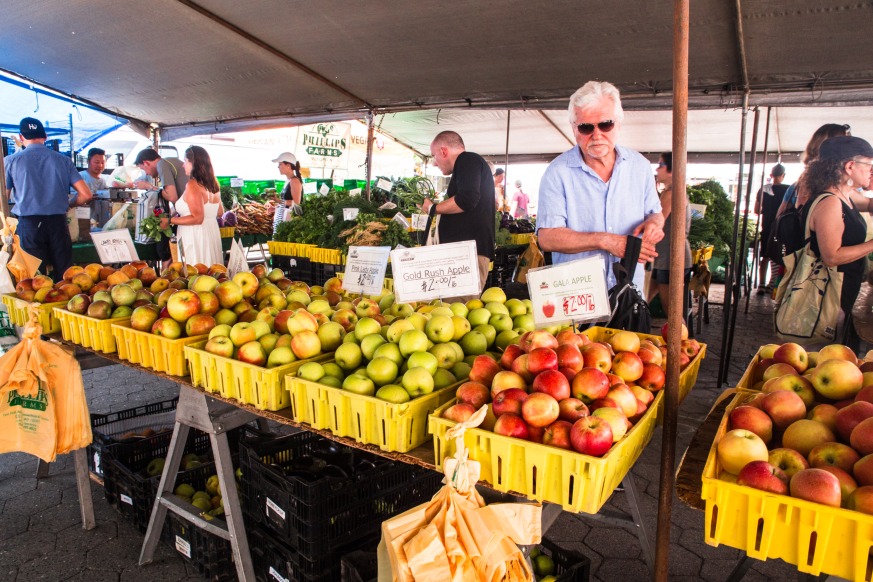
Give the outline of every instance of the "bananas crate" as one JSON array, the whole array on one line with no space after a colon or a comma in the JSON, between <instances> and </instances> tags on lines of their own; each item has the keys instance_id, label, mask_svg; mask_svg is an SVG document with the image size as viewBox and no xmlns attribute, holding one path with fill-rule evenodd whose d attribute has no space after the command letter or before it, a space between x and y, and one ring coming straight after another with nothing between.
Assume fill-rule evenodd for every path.
<instances>
[{"instance_id":1,"label":"bananas crate","mask_svg":"<svg viewBox=\"0 0 873 582\"><path fill-rule=\"evenodd\" d=\"M332 360L333 353L324 354L305 360L299 360L285 365L268 368L213 354L204 350L207 341L203 340L185 346L184 351L191 377L192 384L203 388L208 392L218 394L226 398L232 398L246 404L250 404L261 410L275 411L288 407L290 403L290 397L283 384L284 376L297 370L304 363Z\"/></svg>"},{"instance_id":2,"label":"bananas crate","mask_svg":"<svg viewBox=\"0 0 873 582\"><path fill-rule=\"evenodd\" d=\"M690 392L696 383L701 363L706 354L706 344L701 343L699 352L680 373L679 400L680 404ZM607 341L620 330L613 329L595 326L581 332L595 342L600 342ZM663 338L655 335L635 332L640 339L658 340L658 342L663 342Z\"/></svg>"},{"instance_id":3,"label":"bananas crate","mask_svg":"<svg viewBox=\"0 0 873 582\"><path fill-rule=\"evenodd\" d=\"M664 393L660 391L643 416L630 431L603 456L599 458L564 449L501 435L478 428L465 430L464 442L469 451L469 458L482 464L480 479L487 482L495 489L502 492L517 492L531 499L561 504L566 511L596 514L610 497L650 441L659 417ZM429 418L429 430L433 435L436 468L441 471L443 460L455 454L455 443L446 438L447 431L457 423L440 416L454 401L450 401L439 408Z\"/></svg>"},{"instance_id":4,"label":"bananas crate","mask_svg":"<svg viewBox=\"0 0 873 582\"><path fill-rule=\"evenodd\" d=\"M130 323L130 316L102 320L68 311L60 306L54 309L54 316L59 322L63 339L84 347L105 353L116 353L116 341L111 329L112 323Z\"/></svg>"},{"instance_id":5,"label":"bananas crate","mask_svg":"<svg viewBox=\"0 0 873 582\"><path fill-rule=\"evenodd\" d=\"M271 256L287 256L309 258L311 249L315 249L317 245L298 243L274 241L268 241L268 248Z\"/></svg>"},{"instance_id":6,"label":"bananas crate","mask_svg":"<svg viewBox=\"0 0 873 582\"><path fill-rule=\"evenodd\" d=\"M717 457L717 444L728 428L728 416L732 409L755 397L755 393L739 392L728 406L712 445L703 472L701 497L705 502L705 542L715 547L722 544L745 551L748 556L759 560L780 559L797 566L798 571L816 576L825 573L855 581L870 580L870 573L873 568L873 516L855 511L827 506L784 495L773 494L750 487L720 480L721 467Z\"/></svg>"},{"instance_id":7,"label":"bananas crate","mask_svg":"<svg viewBox=\"0 0 873 582\"><path fill-rule=\"evenodd\" d=\"M112 333L116 341L117 352L119 358L152 370L176 376L187 376L189 372L183 351L183 346L193 343L206 340L208 336L202 335L172 339L132 329L129 322L111 324Z\"/></svg>"},{"instance_id":8,"label":"bananas crate","mask_svg":"<svg viewBox=\"0 0 873 582\"><path fill-rule=\"evenodd\" d=\"M219 229L221 238L233 238L235 234L235 227L220 227Z\"/></svg>"},{"instance_id":9,"label":"bananas crate","mask_svg":"<svg viewBox=\"0 0 873 582\"><path fill-rule=\"evenodd\" d=\"M38 321L44 333L55 333L61 330L60 324L53 312L54 308L65 306L67 302L55 302L42 304L37 302L30 302L20 299L13 293L1 295L3 304L6 305L12 323L21 326L25 326L30 319L30 311L31 307L36 308L38 315Z\"/></svg>"},{"instance_id":10,"label":"bananas crate","mask_svg":"<svg viewBox=\"0 0 873 582\"><path fill-rule=\"evenodd\" d=\"M427 439L428 415L441 406L454 400L456 391L463 381L435 391L430 394L418 397L402 404L396 404L371 396L359 395L339 388L335 388L300 378L295 371L285 377L286 387L291 396L291 407L294 420L308 424L314 428L330 430L334 435L354 438L358 443L378 445L383 451L406 452L424 443Z\"/></svg>"}]
</instances>

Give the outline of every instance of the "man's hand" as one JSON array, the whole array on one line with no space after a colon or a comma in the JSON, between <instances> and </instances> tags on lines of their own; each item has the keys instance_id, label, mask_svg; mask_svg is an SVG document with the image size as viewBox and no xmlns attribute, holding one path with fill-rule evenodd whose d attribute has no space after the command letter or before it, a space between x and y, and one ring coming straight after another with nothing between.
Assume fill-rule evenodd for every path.
<instances>
[{"instance_id":1,"label":"man's hand","mask_svg":"<svg viewBox=\"0 0 873 582\"><path fill-rule=\"evenodd\" d=\"M152 190L154 189L154 185L146 181L142 180L138 181L137 181L133 184L135 188L145 190Z\"/></svg>"},{"instance_id":2,"label":"man's hand","mask_svg":"<svg viewBox=\"0 0 873 582\"><path fill-rule=\"evenodd\" d=\"M420 207L421 210L423 214L429 214L430 209L432 205L433 207L434 202L427 198L426 197Z\"/></svg>"},{"instance_id":3,"label":"man's hand","mask_svg":"<svg viewBox=\"0 0 873 582\"><path fill-rule=\"evenodd\" d=\"M632 234L636 236L642 235L644 250L647 242L654 250L654 246L664 238L665 234L663 230L664 221L663 217L659 212L651 215L642 223L635 228Z\"/></svg>"},{"instance_id":4,"label":"man's hand","mask_svg":"<svg viewBox=\"0 0 873 582\"><path fill-rule=\"evenodd\" d=\"M627 245L627 237L620 235L611 235L605 249L611 254L620 258L624 258ZM655 244L647 241L643 238L638 262L641 263L652 261L658 256L655 250Z\"/></svg>"}]
</instances>

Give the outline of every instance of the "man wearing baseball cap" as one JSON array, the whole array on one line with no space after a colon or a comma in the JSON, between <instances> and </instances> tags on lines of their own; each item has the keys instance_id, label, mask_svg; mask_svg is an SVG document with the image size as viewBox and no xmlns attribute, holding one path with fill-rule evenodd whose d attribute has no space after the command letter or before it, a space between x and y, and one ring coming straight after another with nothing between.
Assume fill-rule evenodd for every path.
<instances>
[{"instance_id":1,"label":"man wearing baseball cap","mask_svg":"<svg viewBox=\"0 0 873 582\"><path fill-rule=\"evenodd\" d=\"M292 207L301 203L303 186L300 163L294 154L289 152L282 152L273 162L278 164L279 171L287 180L281 195L286 207Z\"/></svg>"},{"instance_id":2,"label":"man wearing baseball cap","mask_svg":"<svg viewBox=\"0 0 873 582\"><path fill-rule=\"evenodd\" d=\"M38 119L27 117L20 121L20 139L26 148L5 158L7 193L14 207L12 211L19 219L17 230L22 248L43 261L41 269L44 273L49 263L53 268L54 280L60 280L65 270L72 265L72 243L69 232L66 214L70 206L86 205L92 198L91 192L70 158L45 147L47 136L43 125ZM77 195L71 201L69 194L71 186Z\"/></svg>"}]
</instances>

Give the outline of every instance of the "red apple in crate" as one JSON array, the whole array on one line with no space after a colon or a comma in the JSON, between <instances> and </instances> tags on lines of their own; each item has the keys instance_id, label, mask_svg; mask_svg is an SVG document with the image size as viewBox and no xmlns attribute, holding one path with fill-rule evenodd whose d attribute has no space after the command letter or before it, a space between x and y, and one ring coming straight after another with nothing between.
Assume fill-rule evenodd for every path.
<instances>
[{"instance_id":1,"label":"red apple in crate","mask_svg":"<svg viewBox=\"0 0 873 582\"><path fill-rule=\"evenodd\" d=\"M664 340L668 342L669 332L669 325L665 323L662 327L660 333ZM686 326L682 323L681 329L680 340L684 340L688 339L688 330Z\"/></svg>"},{"instance_id":2,"label":"red apple in crate","mask_svg":"<svg viewBox=\"0 0 873 582\"><path fill-rule=\"evenodd\" d=\"M593 401L588 405L589 409L589 413L592 413L600 408L609 407L617 409L621 411L622 407L613 399L604 397L605 398L599 398Z\"/></svg>"},{"instance_id":3,"label":"red apple in crate","mask_svg":"<svg viewBox=\"0 0 873 582\"><path fill-rule=\"evenodd\" d=\"M528 383L533 381L534 375L529 370L529 354L522 354L515 359L512 363L511 371L512 371L524 378L525 382Z\"/></svg>"},{"instance_id":4,"label":"red apple in crate","mask_svg":"<svg viewBox=\"0 0 873 582\"><path fill-rule=\"evenodd\" d=\"M191 337L208 334L216 325L216 321L211 315L203 314L197 314L188 319L185 325L186 336Z\"/></svg>"},{"instance_id":5,"label":"red apple in crate","mask_svg":"<svg viewBox=\"0 0 873 582\"><path fill-rule=\"evenodd\" d=\"M851 446L836 442L828 442L817 446L812 449L807 457L810 467L817 468L823 468L829 466L834 466L851 473L856 462L860 460L860 456Z\"/></svg>"},{"instance_id":6,"label":"red apple in crate","mask_svg":"<svg viewBox=\"0 0 873 582\"><path fill-rule=\"evenodd\" d=\"M577 348L587 342L582 339L586 336L581 336L573 331L571 328L566 328L559 331L555 336L559 346L567 344L575 345Z\"/></svg>"},{"instance_id":7,"label":"red apple in crate","mask_svg":"<svg viewBox=\"0 0 873 582\"><path fill-rule=\"evenodd\" d=\"M792 449L784 448L777 448L769 452L768 458L768 462L784 471L789 479L798 472L809 467L807 460L798 452Z\"/></svg>"},{"instance_id":8,"label":"red apple in crate","mask_svg":"<svg viewBox=\"0 0 873 582\"><path fill-rule=\"evenodd\" d=\"M832 359L825 361L820 361L811 374L811 381L816 391L826 398L833 400L840 400L854 397L863 388L863 374L856 365L845 360Z\"/></svg>"},{"instance_id":9,"label":"red apple in crate","mask_svg":"<svg viewBox=\"0 0 873 582\"><path fill-rule=\"evenodd\" d=\"M463 422L467 420L478 410L470 404L466 403L458 403L451 406L444 411L442 415L443 418L456 422Z\"/></svg>"},{"instance_id":10,"label":"red apple in crate","mask_svg":"<svg viewBox=\"0 0 873 582\"><path fill-rule=\"evenodd\" d=\"M515 388L510 388L499 393L493 398L492 407L494 413L498 418L504 414L511 413L521 416L522 405L529 395L526 391Z\"/></svg>"},{"instance_id":11,"label":"red apple in crate","mask_svg":"<svg viewBox=\"0 0 873 582\"><path fill-rule=\"evenodd\" d=\"M526 391L527 387L527 383L522 376L514 372L507 370L502 370L495 375L490 385L491 386L490 393L492 399L500 392L512 388L518 388Z\"/></svg>"},{"instance_id":12,"label":"red apple in crate","mask_svg":"<svg viewBox=\"0 0 873 582\"><path fill-rule=\"evenodd\" d=\"M571 443L574 449L579 453L597 457L601 457L608 452L613 443L613 437L611 427L604 419L592 416L579 419L575 422L571 429Z\"/></svg>"},{"instance_id":13,"label":"red apple in crate","mask_svg":"<svg viewBox=\"0 0 873 582\"><path fill-rule=\"evenodd\" d=\"M784 495L788 493L788 484L789 480L786 474L780 469L772 465L767 461L760 460L750 462L741 469L738 475L737 483L741 485L747 486L772 493Z\"/></svg>"},{"instance_id":14,"label":"red apple in crate","mask_svg":"<svg viewBox=\"0 0 873 582\"><path fill-rule=\"evenodd\" d=\"M315 357L321 353L321 343L317 334L313 331L305 330L294 335L291 340L291 348L295 356L301 360Z\"/></svg>"},{"instance_id":15,"label":"red apple in crate","mask_svg":"<svg viewBox=\"0 0 873 582\"><path fill-rule=\"evenodd\" d=\"M653 364L660 367L663 361L663 358L660 350L656 346L650 349L644 346L636 353L644 364Z\"/></svg>"},{"instance_id":16,"label":"red apple in crate","mask_svg":"<svg viewBox=\"0 0 873 582\"><path fill-rule=\"evenodd\" d=\"M567 368L559 368L559 372L564 375L564 377L569 381L567 382L572 382L573 378L575 377L576 373L574 370Z\"/></svg>"},{"instance_id":17,"label":"red apple in crate","mask_svg":"<svg viewBox=\"0 0 873 582\"><path fill-rule=\"evenodd\" d=\"M820 363L832 359L841 359L852 363L858 366L858 359L855 353L851 349L844 345L838 344L831 344L820 349L817 356Z\"/></svg>"},{"instance_id":18,"label":"red apple in crate","mask_svg":"<svg viewBox=\"0 0 873 582\"><path fill-rule=\"evenodd\" d=\"M852 469L852 473L859 485L873 485L873 454L861 457L855 464Z\"/></svg>"},{"instance_id":19,"label":"red apple in crate","mask_svg":"<svg viewBox=\"0 0 873 582\"><path fill-rule=\"evenodd\" d=\"M528 441L542 444L546 429L545 427L536 427L528 425L528 430L529 432Z\"/></svg>"},{"instance_id":20,"label":"red apple in crate","mask_svg":"<svg viewBox=\"0 0 873 582\"><path fill-rule=\"evenodd\" d=\"M542 444L552 446L569 450L573 450L571 438L572 423L564 420L557 420L546 428L542 440Z\"/></svg>"},{"instance_id":21,"label":"red apple in crate","mask_svg":"<svg viewBox=\"0 0 873 582\"><path fill-rule=\"evenodd\" d=\"M498 416L494 426L494 433L500 435L513 437L521 439L528 440L530 436L530 432L528 426L519 415L512 413L507 413Z\"/></svg>"},{"instance_id":22,"label":"red apple in crate","mask_svg":"<svg viewBox=\"0 0 873 582\"><path fill-rule=\"evenodd\" d=\"M700 346L697 340L691 339L686 340L682 340L680 347L681 352L683 353L691 359L692 359L698 354L700 350Z\"/></svg>"},{"instance_id":23,"label":"red apple in crate","mask_svg":"<svg viewBox=\"0 0 873 582\"><path fill-rule=\"evenodd\" d=\"M589 411L587 405L577 398L570 397L559 401L559 419L570 422L571 423L578 419L589 415Z\"/></svg>"},{"instance_id":24,"label":"red apple in crate","mask_svg":"<svg viewBox=\"0 0 873 582\"><path fill-rule=\"evenodd\" d=\"M212 354L227 358L232 358L235 346L227 336L216 336L209 339L205 345L204 350Z\"/></svg>"},{"instance_id":25,"label":"red apple in crate","mask_svg":"<svg viewBox=\"0 0 873 582\"><path fill-rule=\"evenodd\" d=\"M485 355L480 355L475 358L469 374L469 380L479 382L487 386L491 386L494 378L501 369L498 363L489 356Z\"/></svg>"},{"instance_id":26,"label":"red apple in crate","mask_svg":"<svg viewBox=\"0 0 873 582\"><path fill-rule=\"evenodd\" d=\"M166 306L169 314L175 321L182 323L200 312L201 303L198 295L196 292L185 289L172 294L169 298Z\"/></svg>"},{"instance_id":27,"label":"red apple in crate","mask_svg":"<svg viewBox=\"0 0 873 582\"><path fill-rule=\"evenodd\" d=\"M553 350L557 348L559 344L557 339L549 332L545 330L534 330L523 335L519 344L522 349L527 353L539 348L548 348Z\"/></svg>"},{"instance_id":28,"label":"red apple in crate","mask_svg":"<svg viewBox=\"0 0 873 582\"><path fill-rule=\"evenodd\" d=\"M536 392L527 396L522 405L522 417L530 427L544 428L558 419L559 413L559 406L557 400L546 393Z\"/></svg>"},{"instance_id":29,"label":"red apple in crate","mask_svg":"<svg viewBox=\"0 0 873 582\"><path fill-rule=\"evenodd\" d=\"M852 431L850 437L850 445L862 456L873 453L873 418L867 418L859 423Z\"/></svg>"},{"instance_id":30,"label":"red apple in crate","mask_svg":"<svg viewBox=\"0 0 873 582\"><path fill-rule=\"evenodd\" d=\"M683 353L685 352L680 352L679 362L680 368L680 370L684 370L690 363L690 359L687 354Z\"/></svg>"},{"instance_id":31,"label":"red apple in crate","mask_svg":"<svg viewBox=\"0 0 873 582\"><path fill-rule=\"evenodd\" d=\"M792 423L785 431L782 437L782 447L798 450L806 458L816 446L826 443L831 443L836 441L836 436L827 426L819 422L802 418Z\"/></svg>"},{"instance_id":32,"label":"red apple in crate","mask_svg":"<svg viewBox=\"0 0 873 582\"><path fill-rule=\"evenodd\" d=\"M567 368L576 373L584 367L584 359L578 347L574 344L562 344L555 350L558 360L559 369L563 368Z\"/></svg>"},{"instance_id":33,"label":"red apple in crate","mask_svg":"<svg viewBox=\"0 0 873 582\"><path fill-rule=\"evenodd\" d=\"M573 379L571 386L571 392L572 396L588 404L597 399L605 397L610 388L610 383L606 375L600 369L592 367L587 367L580 370Z\"/></svg>"},{"instance_id":34,"label":"red apple in crate","mask_svg":"<svg viewBox=\"0 0 873 582\"><path fill-rule=\"evenodd\" d=\"M257 341L251 341L239 347L237 355L237 359L243 362L260 366L265 366L267 359L267 355L262 345Z\"/></svg>"},{"instance_id":35,"label":"red apple in crate","mask_svg":"<svg viewBox=\"0 0 873 582\"><path fill-rule=\"evenodd\" d=\"M838 410L835 406L828 404L819 404L812 408L806 417L811 420L815 420L824 424L830 428L835 434L839 435L836 423L836 415Z\"/></svg>"},{"instance_id":36,"label":"red apple in crate","mask_svg":"<svg viewBox=\"0 0 873 582\"><path fill-rule=\"evenodd\" d=\"M554 370L547 370L538 374L533 381L531 392L536 393L542 393L547 394L557 401L570 397L571 393L570 383L567 379L561 372Z\"/></svg>"},{"instance_id":37,"label":"red apple in crate","mask_svg":"<svg viewBox=\"0 0 873 582\"><path fill-rule=\"evenodd\" d=\"M138 331L148 332L158 318L160 311L157 306L151 305L144 305L134 309L131 316L131 327Z\"/></svg>"},{"instance_id":38,"label":"red apple in crate","mask_svg":"<svg viewBox=\"0 0 873 582\"><path fill-rule=\"evenodd\" d=\"M857 482L855 480L849 473L842 469L834 466L827 465L819 468L834 475L839 480L841 495L841 506L845 507L848 501L849 496L858 488Z\"/></svg>"},{"instance_id":39,"label":"red apple in crate","mask_svg":"<svg viewBox=\"0 0 873 582\"><path fill-rule=\"evenodd\" d=\"M607 341L616 353L624 351L636 353L639 351L640 345L640 338L636 333L622 330L624 331L618 331Z\"/></svg>"},{"instance_id":40,"label":"red apple in crate","mask_svg":"<svg viewBox=\"0 0 873 582\"><path fill-rule=\"evenodd\" d=\"M624 413L617 409L609 407L603 407L593 412L592 416L605 420L610 426L613 437L613 442L617 442L623 438L632 425Z\"/></svg>"},{"instance_id":41,"label":"red apple in crate","mask_svg":"<svg viewBox=\"0 0 873 582\"><path fill-rule=\"evenodd\" d=\"M793 391L799 395L807 408L811 408L814 404L815 394L814 390L810 381L804 377L793 374L789 374L767 380L761 388L762 392L768 393L783 390Z\"/></svg>"},{"instance_id":42,"label":"red apple in crate","mask_svg":"<svg viewBox=\"0 0 873 582\"><path fill-rule=\"evenodd\" d=\"M510 370L513 362L518 357L525 353L524 352L521 347L515 344L509 344L504 351L499 361L501 367L506 370Z\"/></svg>"},{"instance_id":43,"label":"red apple in crate","mask_svg":"<svg viewBox=\"0 0 873 582\"><path fill-rule=\"evenodd\" d=\"M490 392L487 386L478 382L468 381L461 385L456 392L456 398L458 403L463 403L470 404L476 410L490 401Z\"/></svg>"},{"instance_id":44,"label":"red apple in crate","mask_svg":"<svg viewBox=\"0 0 873 582\"><path fill-rule=\"evenodd\" d=\"M762 400L761 405L762 409L768 414L777 430L784 430L795 421L805 418L806 414L806 408L801 398L795 392L783 390L767 394Z\"/></svg>"},{"instance_id":45,"label":"red apple in crate","mask_svg":"<svg viewBox=\"0 0 873 582\"><path fill-rule=\"evenodd\" d=\"M547 370L558 370L558 364L557 355L555 351L549 348L536 348L528 352L528 370L535 376L541 372Z\"/></svg>"},{"instance_id":46,"label":"red apple in crate","mask_svg":"<svg viewBox=\"0 0 873 582\"><path fill-rule=\"evenodd\" d=\"M873 486L860 486L851 493L846 501L845 508L867 514L873 515Z\"/></svg>"},{"instance_id":47,"label":"red apple in crate","mask_svg":"<svg viewBox=\"0 0 873 582\"><path fill-rule=\"evenodd\" d=\"M169 339L178 339L182 334L182 329L178 322L173 319L168 317L164 318L163 317L156 320L151 329L152 334L168 338Z\"/></svg>"},{"instance_id":48,"label":"red apple in crate","mask_svg":"<svg viewBox=\"0 0 873 582\"><path fill-rule=\"evenodd\" d=\"M765 382L771 379L787 375L799 375L795 369L791 365L784 363L774 363L765 370L762 378Z\"/></svg>"},{"instance_id":49,"label":"red apple in crate","mask_svg":"<svg viewBox=\"0 0 873 582\"><path fill-rule=\"evenodd\" d=\"M624 414L628 417L634 416L637 412L638 407L636 397L629 387L622 385L616 385L610 389L605 398L611 399L617 403Z\"/></svg>"},{"instance_id":50,"label":"red apple in crate","mask_svg":"<svg viewBox=\"0 0 873 582\"><path fill-rule=\"evenodd\" d=\"M626 382L634 382L642 376L643 370L643 364L639 357L636 353L628 352L619 352L613 359L611 372L620 377Z\"/></svg>"},{"instance_id":51,"label":"red apple in crate","mask_svg":"<svg viewBox=\"0 0 873 582\"><path fill-rule=\"evenodd\" d=\"M856 395L854 398L855 401L864 401L873 403L873 385L865 385Z\"/></svg>"},{"instance_id":52,"label":"red apple in crate","mask_svg":"<svg viewBox=\"0 0 873 582\"><path fill-rule=\"evenodd\" d=\"M873 404L865 401L858 401L837 410L834 416L836 428L836 432L844 443L849 443L852 432L859 423L866 419L873 417Z\"/></svg>"},{"instance_id":53,"label":"red apple in crate","mask_svg":"<svg viewBox=\"0 0 873 582\"><path fill-rule=\"evenodd\" d=\"M776 362L771 358L761 358L755 366L753 370L752 379L753 383L763 380L763 375L767 368Z\"/></svg>"},{"instance_id":54,"label":"red apple in crate","mask_svg":"<svg viewBox=\"0 0 873 582\"><path fill-rule=\"evenodd\" d=\"M769 416L763 411L757 408L746 405L735 407L729 414L729 425L730 429L744 429L754 433L758 436L768 445L772 439L773 425Z\"/></svg>"},{"instance_id":55,"label":"red apple in crate","mask_svg":"<svg viewBox=\"0 0 873 582\"><path fill-rule=\"evenodd\" d=\"M641 386L638 385L629 387L634 394L638 401L642 402L645 406L649 406L653 402L655 397L653 393L649 390Z\"/></svg>"},{"instance_id":56,"label":"red apple in crate","mask_svg":"<svg viewBox=\"0 0 873 582\"><path fill-rule=\"evenodd\" d=\"M608 378L610 388L618 384L625 384L625 381L620 377L614 374L610 373L606 373L606 377Z\"/></svg>"},{"instance_id":57,"label":"red apple in crate","mask_svg":"<svg viewBox=\"0 0 873 582\"><path fill-rule=\"evenodd\" d=\"M767 395L762 393L757 393L759 394L754 395L750 400L746 401L744 405L749 406L761 409L761 400Z\"/></svg>"},{"instance_id":58,"label":"red apple in crate","mask_svg":"<svg viewBox=\"0 0 873 582\"><path fill-rule=\"evenodd\" d=\"M738 475L741 469L748 463L755 460L768 460L769 453L763 440L755 434L747 430L741 429L736 429L728 432L720 439L717 448L718 459L723 469L733 474Z\"/></svg>"},{"instance_id":59,"label":"red apple in crate","mask_svg":"<svg viewBox=\"0 0 873 582\"><path fill-rule=\"evenodd\" d=\"M798 373L802 373L808 368L809 364L807 352L803 347L796 343L789 342L783 344L774 351L773 358L775 362L788 364L794 368Z\"/></svg>"},{"instance_id":60,"label":"red apple in crate","mask_svg":"<svg viewBox=\"0 0 873 582\"><path fill-rule=\"evenodd\" d=\"M607 348L598 343L592 343L584 346L580 350L582 354L585 367L596 368L605 373L610 371L612 366L612 356Z\"/></svg>"},{"instance_id":61,"label":"red apple in crate","mask_svg":"<svg viewBox=\"0 0 873 582\"><path fill-rule=\"evenodd\" d=\"M811 468L800 471L790 479L790 496L833 507L840 507L842 497L838 478L831 473L822 469Z\"/></svg>"},{"instance_id":62,"label":"red apple in crate","mask_svg":"<svg viewBox=\"0 0 873 582\"><path fill-rule=\"evenodd\" d=\"M637 384L647 390L655 392L663 389L666 381L665 371L658 365L650 363L644 363L641 377L637 380ZM641 350L642 352L646 350Z\"/></svg>"}]
</instances>

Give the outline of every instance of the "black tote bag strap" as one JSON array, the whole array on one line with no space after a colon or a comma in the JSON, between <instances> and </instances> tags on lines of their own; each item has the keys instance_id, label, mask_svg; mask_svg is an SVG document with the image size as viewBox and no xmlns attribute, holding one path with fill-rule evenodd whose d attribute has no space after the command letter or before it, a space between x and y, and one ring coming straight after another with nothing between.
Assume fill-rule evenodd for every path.
<instances>
[{"instance_id":1,"label":"black tote bag strap","mask_svg":"<svg viewBox=\"0 0 873 582\"><path fill-rule=\"evenodd\" d=\"M624 257L620 262L613 264L613 272L616 278L616 284L624 282L633 282L635 272L642 247L642 240L636 236L628 235Z\"/></svg>"}]
</instances>

